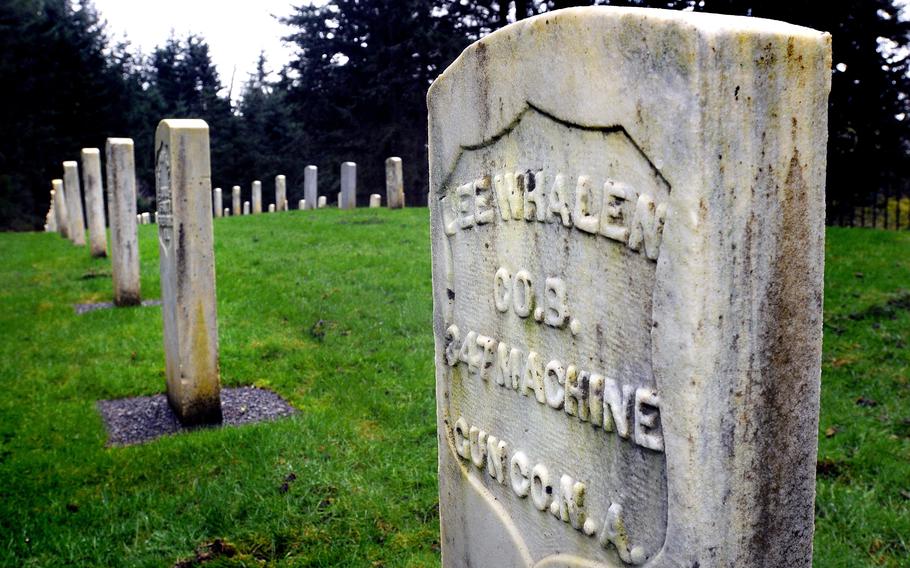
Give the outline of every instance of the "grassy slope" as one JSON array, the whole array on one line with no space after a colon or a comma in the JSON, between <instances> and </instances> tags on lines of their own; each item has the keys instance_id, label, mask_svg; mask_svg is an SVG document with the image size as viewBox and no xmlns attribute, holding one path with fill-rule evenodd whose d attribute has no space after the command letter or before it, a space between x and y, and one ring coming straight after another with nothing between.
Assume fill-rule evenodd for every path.
<instances>
[{"instance_id":1,"label":"grassy slope","mask_svg":"<svg viewBox=\"0 0 910 568\"><path fill-rule=\"evenodd\" d=\"M74 302L107 300L110 294L109 263L92 259L53 234L0 234L0 537L0 565L167 565L192 556L194 547L221 536L237 546L240 555L219 565L256 565L258 560L287 565L422 566L438 563L430 282L426 209L402 211L314 212L219 220L215 225L222 377L226 385L257 384L274 388L303 412L284 422L171 437L138 448L104 449L103 425L93 407L95 400L160 392L164 383L160 308L144 308L73 315ZM910 283L910 235L836 228L830 232L822 429L835 428L832 437L821 436L816 566L902 565L910 548L910 479L910 396L907 341L910 330L910 301L893 302ZM156 227L141 227L143 289L147 297L158 297ZM278 490L290 473L297 475L285 494ZM859 397L878 403L855 404Z\"/></svg>"}]
</instances>

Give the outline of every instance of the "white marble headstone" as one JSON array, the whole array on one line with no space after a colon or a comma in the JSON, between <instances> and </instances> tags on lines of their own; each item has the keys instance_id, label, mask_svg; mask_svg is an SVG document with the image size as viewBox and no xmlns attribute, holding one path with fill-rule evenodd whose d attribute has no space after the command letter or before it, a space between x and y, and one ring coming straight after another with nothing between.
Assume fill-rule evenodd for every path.
<instances>
[{"instance_id":1,"label":"white marble headstone","mask_svg":"<svg viewBox=\"0 0 910 568\"><path fill-rule=\"evenodd\" d=\"M73 244L80 246L86 245L84 214L81 188L79 178L79 169L77 161L67 161L63 163L63 177L64 189L66 193L67 215L69 223L69 237Z\"/></svg>"},{"instance_id":2,"label":"white marble headstone","mask_svg":"<svg viewBox=\"0 0 910 568\"><path fill-rule=\"evenodd\" d=\"M341 192L339 194L339 208L344 209L352 209L356 208L356 173L357 165L353 162L345 162L341 164L340 177Z\"/></svg>"},{"instance_id":3,"label":"white marble headstone","mask_svg":"<svg viewBox=\"0 0 910 568\"><path fill-rule=\"evenodd\" d=\"M132 306L141 304L140 285L140 262L138 240L134 144L132 139L124 138L108 138L106 142L106 182L110 215L111 251L111 260L114 304L118 306Z\"/></svg>"},{"instance_id":4,"label":"white marble headstone","mask_svg":"<svg viewBox=\"0 0 910 568\"><path fill-rule=\"evenodd\" d=\"M84 148L81 152L82 176L82 184L85 194L86 213L88 222L89 242L90 254L94 257L107 257L107 239L105 211L102 182L100 150L96 148Z\"/></svg>"},{"instance_id":5,"label":"white marble headstone","mask_svg":"<svg viewBox=\"0 0 910 568\"><path fill-rule=\"evenodd\" d=\"M830 35L769 20L656 10L597 7L565 10L534 17L498 31L467 48L430 88L430 185L442 555L444 566L497 566L810 567L811 557L821 344L827 99L830 86Z\"/></svg>"},{"instance_id":6,"label":"white marble headstone","mask_svg":"<svg viewBox=\"0 0 910 568\"><path fill-rule=\"evenodd\" d=\"M160 122L156 134L156 182L159 217L158 233L168 401L181 422L188 425L221 423L220 389L215 282L215 262L213 244L212 200L209 130L205 121L168 119Z\"/></svg>"},{"instance_id":7,"label":"white marble headstone","mask_svg":"<svg viewBox=\"0 0 910 568\"><path fill-rule=\"evenodd\" d=\"M385 162L386 196L387 206L390 210L404 207L404 197L403 176L402 161L400 157L388 157Z\"/></svg>"},{"instance_id":8,"label":"white marble headstone","mask_svg":"<svg viewBox=\"0 0 910 568\"><path fill-rule=\"evenodd\" d=\"M307 165L304 171L304 197L309 209L316 209L318 199L317 192L317 184L318 170L316 165Z\"/></svg>"}]
</instances>

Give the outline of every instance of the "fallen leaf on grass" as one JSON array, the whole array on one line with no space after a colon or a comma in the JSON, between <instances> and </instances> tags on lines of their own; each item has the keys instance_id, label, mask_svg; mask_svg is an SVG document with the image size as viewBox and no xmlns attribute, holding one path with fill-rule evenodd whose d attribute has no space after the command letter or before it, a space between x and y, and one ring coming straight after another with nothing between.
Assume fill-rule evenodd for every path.
<instances>
[{"instance_id":1,"label":"fallen leaf on grass","mask_svg":"<svg viewBox=\"0 0 910 568\"><path fill-rule=\"evenodd\" d=\"M834 358L831 363L834 368L841 368L855 362L855 359L848 357L841 358Z\"/></svg>"},{"instance_id":2,"label":"fallen leaf on grass","mask_svg":"<svg viewBox=\"0 0 910 568\"><path fill-rule=\"evenodd\" d=\"M825 430L825 435L827 438L831 438L837 434L838 430L836 427L830 427Z\"/></svg>"}]
</instances>

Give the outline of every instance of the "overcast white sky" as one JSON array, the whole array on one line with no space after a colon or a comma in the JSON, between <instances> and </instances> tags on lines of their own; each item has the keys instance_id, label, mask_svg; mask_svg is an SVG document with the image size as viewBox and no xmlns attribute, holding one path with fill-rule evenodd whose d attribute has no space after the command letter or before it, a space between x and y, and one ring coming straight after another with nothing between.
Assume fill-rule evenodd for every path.
<instances>
[{"instance_id":1,"label":"overcast white sky","mask_svg":"<svg viewBox=\"0 0 910 568\"><path fill-rule=\"evenodd\" d=\"M210 46L211 54L225 88L230 86L232 73L234 77L233 97L237 96L249 73L253 72L260 51L265 51L269 70L274 72L291 58L293 50L283 45L281 38L289 33L290 29L280 24L272 15L287 16L292 12L292 6L310 2L301 0L95 0L95 5L103 18L108 22L108 31L114 40L120 40L125 33L131 43L145 54L151 53L155 46L164 43L172 31L180 38L191 32L203 36Z\"/></svg>"}]
</instances>

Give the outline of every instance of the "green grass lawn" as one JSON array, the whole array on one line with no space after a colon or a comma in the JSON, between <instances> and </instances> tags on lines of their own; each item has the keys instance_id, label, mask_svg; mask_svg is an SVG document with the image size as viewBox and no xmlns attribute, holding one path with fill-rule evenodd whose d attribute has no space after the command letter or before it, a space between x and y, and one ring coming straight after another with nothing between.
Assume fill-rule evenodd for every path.
<instances>
[{"instance_id":1,"label":"green grass lawn","mask_svg":"<svg viewBox=\"0 0 910 568\"><path fill-rule=\"evenodd\" d=\"M257 385L275 389L301 411L296 417L278 422L167 437L142 446L106 449L103 425L94 405L97 400L158 393L165 387L160 307L110 310L75 316L72 304L110 299L110 262L96 259L53 234L1 234L0 246L0 564L13 566L106 565L170 566L193 557L201 546L221 538L236 554L218 557L204 566L430 566L438 564L438 520L428 224L426 209L364 210L353 212L330 210L220 219L216 223L217 289L222 380L226 386ZM829 231L825 342L817 512L816 567L910 566L910 233L833 229ZM156 226L140 226L143 297L159 298Z\"/></svg>"}]
</instances>

